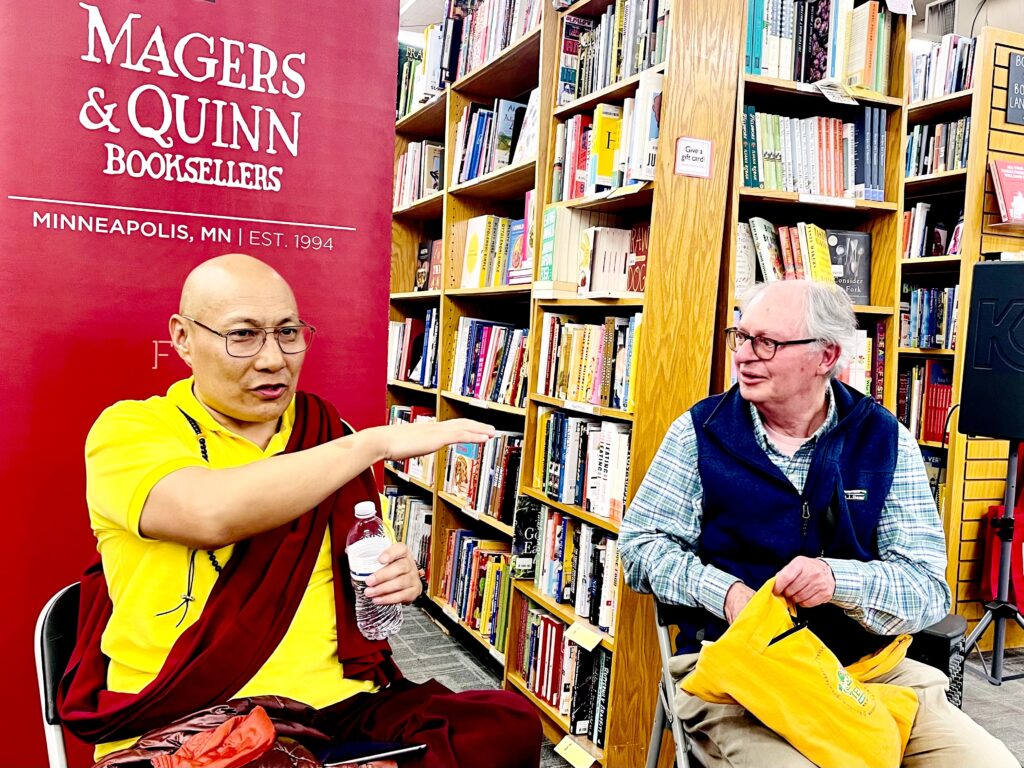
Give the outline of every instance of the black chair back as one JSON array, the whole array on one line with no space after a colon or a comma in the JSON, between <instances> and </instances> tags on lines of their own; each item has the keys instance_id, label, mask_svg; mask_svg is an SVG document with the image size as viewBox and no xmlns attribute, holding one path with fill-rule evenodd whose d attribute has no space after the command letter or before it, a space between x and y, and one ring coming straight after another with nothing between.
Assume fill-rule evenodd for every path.
<instances>
[{"instance_id":1,"label":"black chair back","mask_svg":"<svg viewBox=\"0 0 1024 768\"><path fill-rule=\"evenodd\" d=\"M44 707L44 718L48 724L55 725L61 723L56 703L58 687L75 647L78 623L80 586L77 582L65 588L52 599L46 612L41 618L39 655L42 661L42 679Z\"/></svg>"}]
</instances>

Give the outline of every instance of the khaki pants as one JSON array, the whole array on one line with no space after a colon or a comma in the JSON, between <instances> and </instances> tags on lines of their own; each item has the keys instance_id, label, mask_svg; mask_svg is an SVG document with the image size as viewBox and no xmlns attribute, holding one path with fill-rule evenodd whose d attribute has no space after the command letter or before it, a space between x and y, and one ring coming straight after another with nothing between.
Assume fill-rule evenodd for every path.
<instances>
[{"instance_id":1,"label":"khaki pants","mask_svg":"<svg viewBox=\"0 0 1024 768\"><path fill-rule=\"evenodd\" d=\"M906 768L1020 768L1020 764L1000 741L994 738L946 699L947 677L934 668L911 660L904 660L888 673L868 682L897 684L915 689L919 699L919 707L902 765ZM761 723L740 706L709 703L676 688L674 708L693 744L695 755L706 767L813 768L813 764L786 741ZM685 654L672 658L671 671L677 681L694 668L698 654ZM865 754L870 755L870 745L865 745Z\"/></svg>"}]
</instances>

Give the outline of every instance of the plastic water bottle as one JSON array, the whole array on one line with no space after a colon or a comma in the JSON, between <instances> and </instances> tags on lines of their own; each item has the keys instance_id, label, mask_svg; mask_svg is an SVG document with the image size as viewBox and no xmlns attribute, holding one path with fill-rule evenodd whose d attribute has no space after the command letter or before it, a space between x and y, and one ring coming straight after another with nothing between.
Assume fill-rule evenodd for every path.
<instances>
[{"instance_id":1,"label":"plastic water bottle","mask_svg":"<svg viewBox=\"0 0 1024 768\"><path fill-rule=\"evenodd\" d=\"M397 632L403 623L402 604L384 605L375 604L365 594L367 578L383 566L378 557L392 544L387 536L382 519L377 515L375 505L370 500L355 504L355 522L347 537L346 550L356 602L355 608L358 627L363 636L370 640L382 640Z\"/></svg>"}]
</instances>

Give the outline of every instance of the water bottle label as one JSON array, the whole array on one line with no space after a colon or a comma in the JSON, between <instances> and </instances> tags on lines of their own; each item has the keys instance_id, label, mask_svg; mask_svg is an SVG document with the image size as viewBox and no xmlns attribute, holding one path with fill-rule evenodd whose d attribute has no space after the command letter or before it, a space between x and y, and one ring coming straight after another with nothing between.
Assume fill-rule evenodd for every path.
<instances>
[{"instance_id":1,"label":"water bottle label","mask_svg":"<svg viewBox=\"0 0 1024 768\"><path fill-rule=\"evenodd\" d=\"M379 560L379 555L391 545L386 537L373 537L350 543L346 549L351 576L355 580L363 581L382 566Z\"/></svg>"}]
</instances>

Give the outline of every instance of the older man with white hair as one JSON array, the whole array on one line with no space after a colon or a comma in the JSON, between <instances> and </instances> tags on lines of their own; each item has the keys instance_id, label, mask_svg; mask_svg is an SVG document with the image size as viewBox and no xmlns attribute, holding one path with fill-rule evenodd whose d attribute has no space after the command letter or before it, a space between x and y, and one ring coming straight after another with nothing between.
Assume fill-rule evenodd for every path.
<instances>
[{"instance_id":1,"label":"older man with white hair","mask_svg":"<svg viewBox=\"0 0 1024 768\"><path fill-rule=\"evenodd\" d=\"M654 593L662 602L692 607L680 628L672 671L680 678L694 668L701 642L719 638L761 585L775 577L775 591L797 606L802 619L845 665L881 649L897 634L916 632L946 616L952 598L945 580L946 556L943 532L917 443L907 430L874 400L835 379L850 358L857 323L848 295L832 284L786 281L757 286L746 299L738 326L726 330L726 343L733 350L737 384L727 392L699 402L672 424L623 521L620 548L626 579L635 590ZM945 700L946 677L930 667L907 659L876 681L914 687L921 702L904 757L904 766L1018 766L1004 746ZM674 705L705 766L812 766L805 756L738 705L713 704L679 691Z\"/></svg>"}]
</instances>

